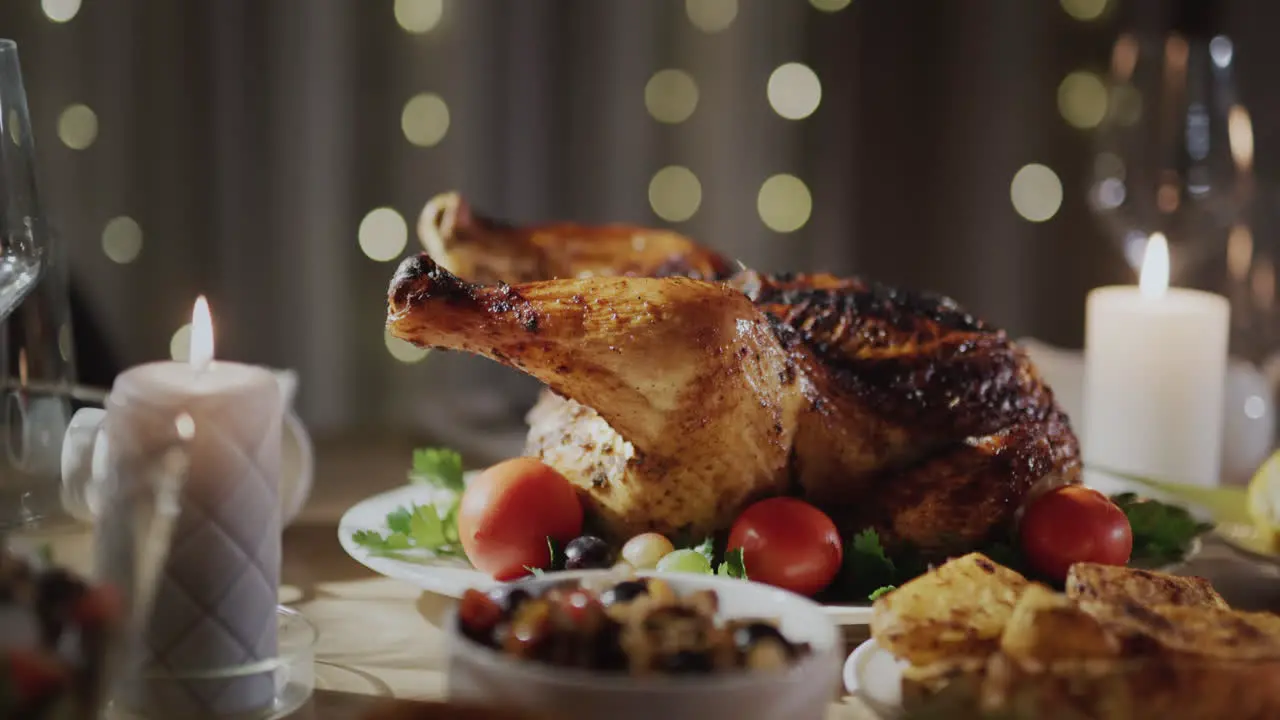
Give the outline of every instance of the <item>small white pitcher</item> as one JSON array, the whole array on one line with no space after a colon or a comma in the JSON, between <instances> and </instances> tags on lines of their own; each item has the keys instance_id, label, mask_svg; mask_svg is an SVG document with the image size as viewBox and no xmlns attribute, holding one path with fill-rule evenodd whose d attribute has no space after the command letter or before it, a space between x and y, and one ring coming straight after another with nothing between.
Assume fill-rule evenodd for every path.
<instances>
[{"instance_id":1,"label":"small white pitcher","mask_svg":"<svg viewBox=\"0 0 1280 720\"><path fill-rule=\"evenodd\" d=\"M62 447L61 462L62 485L61 492L62 503L69 515L84 522L93 522L99 511L99 492L107 472L107 439L100 431L108 411L100 408L83 408L75 413L68 424ZM314 452L311 438L292 407L298 384L297 374L289 369L275 372L286 410L282 424L281 486L280 490L282 526L287 526L297 517L310 494L314 475Z\"/></svg>"}]
</instances>

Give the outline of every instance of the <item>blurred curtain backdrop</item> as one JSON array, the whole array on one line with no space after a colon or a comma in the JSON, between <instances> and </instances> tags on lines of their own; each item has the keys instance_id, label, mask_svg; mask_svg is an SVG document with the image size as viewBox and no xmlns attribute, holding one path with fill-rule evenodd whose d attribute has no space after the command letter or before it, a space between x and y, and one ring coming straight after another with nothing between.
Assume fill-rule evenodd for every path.
<instances>
[{"instance_id":1,"label":"blurred curtain backdrop","mask_svg":"<svg viewBox=\"0 0 1280 720\"><path fill-rule=\"evenodd\" d=\"M418 249L414 226L423 204L436 192L458 188L484 211L514 220L566 219L669 224L762 270L825 268L945 292L1013 332L1078 346L1086 289L1133 276L1086 210L1089 132L1068 125L1058 113L1057 84L1075 69L1104 73L1120 14L1109 6L1096 20L1072 17L1059 2L855 0L837 11L838 0L320 0L82 0L6 0L0 7L0 32L20 42L39 147L48 210L68 249L76 282L119 359L128 364L168 356L173 333L188 320L194 295L206 292L214 309L220 356L298 369L302 377L299 409L317 431L393 427L427 430L511 426L535 391L532 382L478 359L436 353L409 364L391 356L382 333L385 288L399 256ZM1253 17L1236 32L1242 95L1253 111L1259 168L1267 169L1278 100L1256 93L1280 57L1260 16L1278 17L1271 3L1235 4L1235 17ZM1010 203L1010 182L1021 166L1043 163L1061 178L1065 192L1060 208L1044 223L1025 220ZM808 118L784 119L771 106L766 89L774 68L794 61L810 67L821 81L821 103ZM649 204L650 179L668 164L687 167L700 181L700 204L687 222L664 223ZM697 107L683 123L661 123L646 110L646 82L663 69L685 70L697 85ZM374 261L356 242L363 217L380 206L394 209L408 223L408 245L393 261ZM780 172L796 176L811 192L811 214L796 197L782 198L781 214L806 221L793 233L770 230L756 209L763 182ZM447 105L448 129L434 146L414 145L401 128L406 102L425 92ZM394 216L391 220L381 246L396 249Z\"/></svg>"}]
</instances>

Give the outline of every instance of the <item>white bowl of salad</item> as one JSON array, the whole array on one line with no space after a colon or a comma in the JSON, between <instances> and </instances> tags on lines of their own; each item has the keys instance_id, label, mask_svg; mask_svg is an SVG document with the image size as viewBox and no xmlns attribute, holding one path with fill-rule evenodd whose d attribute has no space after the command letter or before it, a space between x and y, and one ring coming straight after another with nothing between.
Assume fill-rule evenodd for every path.
<instances>
[{"instance_id":1,"label":"white bowl of salad","mask_svg":"<svg viewBox=\"0 0 1280 720\"><path fill-rule=\"evenodd\" d=\"M667 720L767 719L816 720L823 718L839 687L843 645L840 633L818 604L794 593L757 583L711 575L596 570L550 574L486 590L468 591L446 623L450 639L448 688L451 699L494 704L570 720L626 720L648 718Z\"/></svg>"}]
</instances>

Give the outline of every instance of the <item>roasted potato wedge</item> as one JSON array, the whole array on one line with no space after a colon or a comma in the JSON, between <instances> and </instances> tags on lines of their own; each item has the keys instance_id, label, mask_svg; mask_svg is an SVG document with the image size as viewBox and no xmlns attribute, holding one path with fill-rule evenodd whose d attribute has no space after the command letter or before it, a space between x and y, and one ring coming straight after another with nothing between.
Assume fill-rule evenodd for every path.
<instances>
[{"instance_id":1,"label":"roasted potato wedge","mask_svg":"<svg viewBox=\"0 0 1280 720\"><path fill-rule=\"evenodd\" d=\"M1000 648L1003 653L1029 669L1043 668L1055 662L1085 659L1112 658L1120 655L1121 645L1115 635L1107 631L1097 619L1086 613L1064 595L1050 591L1042 586L1031 584L1024 592L1017 603L1000 639Z\"/></svg>"},{"instance_id":2,"label":"roasted potato wedge","mask_svg":"<svg viewBox=\"0 0 1280 720\"><path fill-rule=\"evenodd\" d=\"M1066 583L1067 597L1083 605L1098 603L1110 605L1134 604L1144 606L1168 605L1227 608L1227 603L1204 578L1171 575L1166 573L1092 563L1077 563L1070 568Z\"/></svg>"},{"instance_id":3,"label":"roasted potato wedge","mask_svg":"<svg viewBox=\"0 0 1280 720\"><path fill-rule=\"evenodd\" d=\"M967 658L983 658L998 648L1001 635L1020 596L1030 583L1021 575L996 563L980 553L973 553L947 562L875 601L871 633L881 646L914 665L924 665Z\"/></svg>"}]
</instances>

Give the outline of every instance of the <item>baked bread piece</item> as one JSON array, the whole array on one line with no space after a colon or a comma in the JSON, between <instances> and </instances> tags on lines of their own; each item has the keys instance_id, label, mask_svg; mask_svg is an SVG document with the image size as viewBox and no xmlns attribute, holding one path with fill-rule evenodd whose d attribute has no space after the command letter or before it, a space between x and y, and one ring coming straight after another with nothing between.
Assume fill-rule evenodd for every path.
<instances>
[{"instance_id":1,"label":"baked bread piece","mask_svg":"<svg viewBox=\"0 0 1280 720\"><path fill-rule=\"evenodd\" d=\"M1199 720L1280 718L1280 616L1231 610L1204 580L1131 569L1079 564L1072 569L1066 596L1024 580L1010 609L997 599L1000 573L987 573L979 563L981 556L967 556L941 567L884 598L885 606L877 604L872 633L893 653L914 663L902 673L903 704L913 718L999 718L1037 720ZM950 636L971 641L929 644L918 636L942 626ZM989 646L995 622L1003 622L995 647L979 658L973 651ZM895 601L896 593L914 586L914 591ZM972 604L989 605L974 614Z\"/></svg>"},{"instance_id":2,"label":"baked bread piece","mask_svg":"<svg viewBox=\"0 0 1280 720\"><path fill-rule=\"evenodd\" d=\"M870 629L873 638L892 654L915 665L924 666L939 662L985 657L999 647L1000 638L1020 596L1031 583L1018 573L996 563L981 553L970 553L931 570L876 600Z\"/></svg>"},{"instance_id":3,"label":"baked bread piece","mask_svg":"<svg viewBox=\"0 0 1280 720\"><path fill-rule=\"evenodd\" d=\"M1142 606L1172 605L1183 606L1228 608L1227 604L1206 579L1192 576L1177 576L1160 572L1092 563L1077 563L1070 568L1066 582L1067 597L1083 605L1098 603L1112 605L1130 603Z\"/></svg>"},{"instance_id":4,"label":"baked bread piece","mask_svg":"<svg viewBox=\"0 0 1280 720\"><path fill-rule=\"evenodd\" d=\"M1117 637L1097 619L1085 612L1067 597L1041 586L1032 584L1022 594L1000 638L1000 651L1027 669L1043 669L1057 662L1068 660L1102 659L1119 657L1123 648Z\"/></svg>"},{"instance_id":5,"label":"baked bread piece","mask_svg":"<svg viewBox=\"0 0 1280 720\"><path fill-rule=\"evenodd\" d=\"M1058 662L1045 671L1031 671L999 653L990 659L975 705L988 713L999 713L1001 717L1071 720L1257 720L1280 718L1280 662L1207 661L1191 657L1156 656L1127 660L1091 660Z\"/></svg>"}]
</instances>

